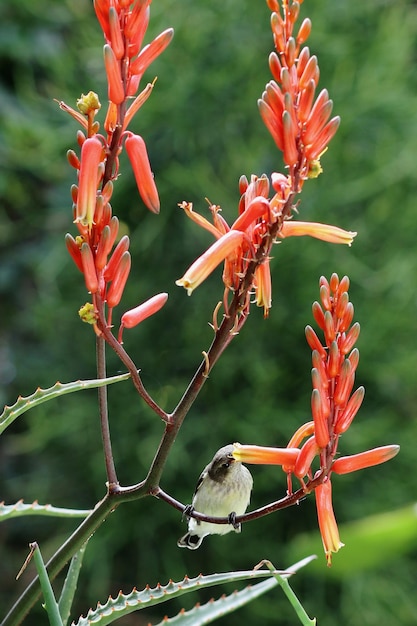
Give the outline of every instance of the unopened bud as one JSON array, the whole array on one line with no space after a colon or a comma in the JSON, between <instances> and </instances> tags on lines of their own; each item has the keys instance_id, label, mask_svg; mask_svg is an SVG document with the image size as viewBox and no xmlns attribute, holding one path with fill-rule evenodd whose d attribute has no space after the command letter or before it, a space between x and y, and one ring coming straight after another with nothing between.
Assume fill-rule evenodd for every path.
<instances>
[{"instance_id":1,"label":"unopened bud","mask_svg":"<svg viewBox=\"0 0 417 626\"><path fill-rule=\"evenodd\" d=\"M159 213L160 207L159 197L150 165L145 143L142 136L130 134L125 141L125 146L132 168L140 195L146 206L154 213Z\"/></svg>"},{"instance_id":2,"label":"unopened bud","mask_svg":"<svg viewBox=\"0 0 417 626\"><path fill-rule=\"evenodd\" d=\"M365 395L365 390L363 386L360 386L351 397L345 409L338 415L334 428L335 434L341 434L347 431L350 426L362 403Z\"/></svg>"},{"instance_id":3,"label":"unopened bud","mask_svg":"<svg viewBox=\"0 0 417 626\"><path fill-rule=\"evenodd\" d=\"M86 285L88 291L93 294L98 291L98 280L95 266L94 259L91 249L88 243L83 243L80 250L84 277Z\"/></svg>"},{"instance_id":4,"label":"unopened bud","mask_svg":"<svg viewBox=\"0 0 417 626\"><path fill-rule=\"evenodd\" d=\"M354 455L342 457L333 462L332 471L338 474L345 474L383 463L391 459L397 455L401 446L392 444L373 449Z\"/></svg>"},{"instance_id":5,"label":"unopened bud","mask_svg":"<svg viewBox=\"0 0 417 626\"><path fill-rule=\"evenodd\" d=\"M313 389L311 399L311 407L314 424L315 425L314 436L318 446L321 448L325 448L329 442L330 438L327 420L324 413L320 391L317 389Z\"/></svg>"},{"instance_id":6,"label":"unopened bud","mask_svg":"<svg viewBox=\"0 0 417 626\"><path fill-rule=\"evenodd\" d=\"M314 435L308 439L302 447L299 453L294 469L294 473L298 478L302 479L308 472L311 466L313 460L320 450L319 446L318 446Z\"/></svg>"},{"instance_id":7,"label":"unopened bud","mask_svg":"<svg viewBox=\"0 0 417 626\"><path fill-rule=\"evenodd\" d=\"M133 328L144 320L158 311L164 306L168 298L168 293L159 293L140 305L124 313L121 319L122 326L126 328Z\"/></svg>"},{"instance_id":8,"label":"unopened bud","mask_svg":"<svg viewBox=\"0 0 417 626\"><path fill-rule=\"evenodd\" d=\"M130 272L131 264L131 258L130 253L126 251L122 255L118 266L116 270L106 297L106 300L109 307L112 308L118 305L120 301Z\"/></svg>"}]
</instances>

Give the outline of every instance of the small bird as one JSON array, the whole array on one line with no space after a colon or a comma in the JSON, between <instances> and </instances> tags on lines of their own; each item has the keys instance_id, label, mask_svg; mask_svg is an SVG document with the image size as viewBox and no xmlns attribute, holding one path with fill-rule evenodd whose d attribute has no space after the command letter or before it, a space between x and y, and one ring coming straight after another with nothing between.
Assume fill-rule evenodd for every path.
<instances>
[{"instance_id":1,"label":"small bird","mask_svg":"<svg viewBox=\"0 0 417 626\"><path fill-rule=\"evenodd\" d=\"M230 444L219 449L212 460L205 468L199 478L192 500L191 509L210 516L223 517L229 517L229 524L215 524L197 520L189 517L188 526L188 532L178 540L177 546L194 550L200 546L205 536L212 534L225 534L231 531L241 532L241 524L234 521L236 516L244 514L249 503L253 482L252 476L248 469L232 456L234 446ZM183 512L187 515L187 509Z\"/></svg>"}]
</instances>

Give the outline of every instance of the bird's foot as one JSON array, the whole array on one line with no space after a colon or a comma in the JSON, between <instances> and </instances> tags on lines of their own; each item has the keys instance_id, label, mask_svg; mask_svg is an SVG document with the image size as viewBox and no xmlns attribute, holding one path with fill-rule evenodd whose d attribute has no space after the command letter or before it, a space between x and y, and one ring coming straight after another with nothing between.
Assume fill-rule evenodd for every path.
<instances>
[{"instance_id":1,"label":"bird's foot","mask_svg":"<svg viewBox=\"0 0 417 626\"><path fill-rule=\"evenodd\" d=\"M182 520L186 519L189 520L194 509L193 505L191 504L189 504L185 506L185 507L182 514Z\"/></svg>"},{"instance_id":2,"label":"bird's foot","mask_svg":"<svg viewBox=\"0 0 417 626\"><path fill-rule=\"evenodd\" d=\"M228 516L229 524L231 524L236 532L240 532L241 528L241 524L237 522L236 521L236 512L232 511Z\"/></svg>"}]
</instances>

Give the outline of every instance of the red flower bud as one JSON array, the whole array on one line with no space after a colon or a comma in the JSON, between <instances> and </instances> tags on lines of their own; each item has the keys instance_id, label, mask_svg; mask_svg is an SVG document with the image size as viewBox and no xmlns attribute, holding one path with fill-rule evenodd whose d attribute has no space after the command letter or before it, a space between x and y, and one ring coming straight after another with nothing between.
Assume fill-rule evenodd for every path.
<instances>
[{"instance_id":1,"label":"red flower bud","mask_svg":"<svg viewBox=\"0 0 417 626\"><path fill-rule=\"evenodd\" d=\"M151 43L144 47L135 60L131 63L130 70L132 75L137 74L142 75L152 62L164 51L171 41L175 31L171 28L168 28L157 36Z\"/></svg>"},{"instance_id":2,"label":"red flower bud","mask_svg":"<svg viewBox=\"0 0 417 626\"><path fill-rule=\"evenodd\" d=\"M267 102L263 99L258 99L258 106L260 114L265 125L270 133L278 148L278 149L282 151L284 146L283 130L283 126L281 117L278 118L274 113L272 109Z\"/></svg>"},{"instance_id":3,"label":"red flower bud","mask_svg":"<svg viewBox=\"0 0 417 626\"><path fill-rule=\"evenodd\" d=\"M320 285L320 297L323 306L326 311L330 311L332 307L332 301L330 297L330 287L327 282Z\"/></svg>"},{"instance_id":4,"label":"red flower bud","mask_svg":"<svg viewBox=\"0 0 417 626\"><path fill-rule=\"evenodd\" d=\"M120 301L130 272L131 264L131 258L130 253L126 251L122 255L118 266L116 270L107 294L106 300L109 307L112 308L118 305Z\"/></svg>"},{"instance_id":5,"label":"red flower bud","mask_svg":"<svg viewBox=\"0 0 417 626\"><path fill-rule=\"evenodd\" d=\"M285 164L290 166L296 164L298 160L298 152L296 143L296 139L297 129L293 122L291 115L289 111L285 110L282 115L282 119L283 133L284 144L283 157Z\"/></svg>"},{"instance_id":6,"label":"red flower bud","mask_svg":"<svg viewBox=\"0 0 417 626\"><path fill-rule=\"evenodd\" d=\"M320 304L316 301L314 301L312 306L312 310L313 316L318 325L321 329L324 329L325 325L324 317L324 313Z\"/></svg>"},{"instance_id":7,"label":"red flower bud","mask_svg":"<svg viewBox=\"0 0 417 626\"><path fill-rule=\"evenodd\" d=\"M310 57L305 65L299 80L299 88L302 89L306 88L310 80L315 78L317 66L317 57L314 55ZM304 48L303 51L308 50L308 48ZM301 71L297 67L297 72ZM301 54L300 57L301 60Z\"/></svg>"},{"instance_id":8,"label":"red flower bud","mask_svg":"<svg viewBox=\"0 0 417 626\"><path fill-rule=\"evenodd\" d=\"M334 378L338 375L340 366L340 355L337 343L336 341L333 341L330 346L329 353L329 357L327 366L329 377ZM343 360L343 355L342 358Z\"/></svg>"},{"instance_id":9,"label":"red flower bud","mask_svg":"<svg viewBox=\"0 0 417 626\"><path fill-rule=\"evenodd\" d=\"M71 234L67 233L65 237L65 241L67 249L73 260L82 274L84 271L82 263L80 248Z\"/></svg>"},{"instance_id":10,"label":"red flower bud","mask_svg":"<svg viewBox=\"0 0 417 626\"><path fill-rule=\"evenodd\" d=\"M280 82L281 78L281 74L282 66L279 60L279 59L278 55L274 52L272 52L269 57L269 66L271 73L275 80Z\"/></svg>"},{"instance_id":11,"label":"red flower bud","mask_svg":"<svg viewBox=\"0 0 417 626\"><path fill-rule=\"evenodd\" d=\"M301 449L294 467L294 473L297 477L301 479L307 474L313 460L315 456L319 453L320 449L317 443L314 435L306 441Z\"/></svg>"},{"instance_id":12,"label":"red flower bud","mask_svg":"<svg viewBox=\"0 0 417 626\"><path fill-rule=\"evenodd\" d=\"M341 367L340 374L337 384L336 391L334 395L334 401L336 405L341 406L345 406L348 401L354 382L355 374L354 370L349 360L345 359Z\"/></svg>"},{"instance_id":13,"label":"red flower bud","mask_svg":"<svg viewBox=\"0 0 417 626\"><path fill-rule=\"evenodd\" d=\"M307 325L305 329L305 333L307 341L309 345L312 350L317 350L322 358L326 358L327 354L318 337L314 330L311 326Z\"/></svg>"},{"instance_id":14,"label":"red flower bud","mask_svg":"<svg viewBox=\"0 0 417 626\"><path fill-rule=\"evenodd\" d=\"M339 331L341 332L345 332L350 326L352 322L354 314L354 308L352 303L348 302L345 309L343 317L340 321L339 327Z\"/></svg>"},{"instance_id":15,"label":"red flower bud","mask_svg":"<svg viewBox=\"0 0 417 626\"><path fill-rule=\"evenodd\" d=\"M320 391L317 389L313 389L311 399L311 407L314 424L315 425L314 436L318 446L321 448L325 448L329 442L330 438L327 420L324 411Z\"/></svg>"},{"instance_id":16,"label":"red flower bud","mask_svg":"<svg viewBox=\"0 0 417 626\"><path fill-rule=\"evenodd\" d=\"M334 428L334 432L337 434L341 434L347 431L359 409L362 403L365 394L365 390L363 386L360 386L351 397L348 402L346 407L338 416Z\"/></svg>"},{"instance_id":17,"label":"red flower bud","mask_svg":"<svg viewBox=\"0 0 417 626\"><path fill-rule=\"evenodd\" d=\"M157 189L154 180L150 165L145 143L142 136L130 134L125 141L125 148L132 166L133 171L139 192L143 201L148 208L155 213L159 213L160 205Z\"/></svg>"},{"instance_id":18,"label":"red flower bud","mask_svg":"<svg viewBox=\"0 0 417 626\"><path fill-rule=\"evenodd\" d=\"M166 302L168 298L168 293L161 293L154 296L135 308L124 313L121 319L121 325L126 328L133 328L145 319L160 310Z\"/></svg>"},{"instance_id":19,"label":"red flower bud","mask_svg":"<svg viewBox=\"0 0 417 626\"><path fill-rule=\"evenodd\" d=\"M352 349L358 338L360 333L360 325L357 321L351 328L347 334L344 338L340 343L340 350L342 354L347 354Z\"/></svg>"},{"instance_id":20,"label":"red flower bud","mask_svg":"<svg viewBox=\"0 0 417 626\"><path fill-rule=\"evenodd\" d=\"M81 163L79 175L77 201L75 221L81 223L82 225L91 227L93 222L96 203L96 197L99 178L99 165L102 158L103 146L97 137L92 137L85 140L81 149Z\"/></svg>"},{"instance_id":21,"label":"red flower bud","mask_svg":"<svg viewBox=\"0 0 417 626\"><path fill-rule=\"evenodd\" d=\"M332 315L330 311L326 310L324 317L324 325L325 323L324 332L327 347L329 347L334 340L336 335L336 331Z\"/></svg>"},{"instance_id":22,"label":"red flower bud","mask_svg":"<svg viewBox=\"0 0 417 626\"><path fill-rule=\"evenodd\" d=\"M122 59L124 55L124 44L118 14L115 8L112 5L109 9L109 18L110 36L111 46L114 52L115 56L118 60Z\"/></svg>"},{"instance_id":23,"label":"red flower bud","mask_svg":"<svg viewBox=\"0 0 417 626\"><path fill-rule=\"evenodd\" d=\"M97 248L95 259L95 265L98 270L102 270L105 266L107 262L107 258L112 248L111 233L110 227L107 224L103 229L101 233L99 242Z\"/></svg>"},{"instance_id":24,"label":"red flower bud","mask_svg":"<svg viewBox=\"0 0 417 626\"><path fill-rule=\"evenodd\" d=\"M94 258L90 247L85 241L81 246L80 250L84 277L86 285L88 291L93 294L98 291L98 280L95 266L94 262Z\"/></svg>"},{"instance_id":25,"label":"red flower bud","mask_svg":"<svg viewBox=\"0 0 417 626\"><path fill-rule=\"evenodd\" d=\"M129 248L130 241L128 236L124 235L120 240L114 251L110 260L106 267L104 274L104 281L108 282L112 281L114 278L122 256Z\"/></svg>"},{"instance_id":26,"label":"red flower bud","mask_svg":"<svg viewBox=\"0 0 417 626\"><path fill-rule=\"evenodd\" d=\"M103 49L104 57L104 62L108 84L108 96L110 101L115 104L121 104L125 98L125 92L121 74L120 63L110 45L106 44Z\"/></svg>"},{"instance_id":27,"label":"red flower bud","mask_svg":"<svg viewBox=\"0 0 417 626\"><path fill-rule=\"evenodd\" d=\"M337 474L344 474L348 473L369 467L383 463L391 459L397 455L400 449L400 445L388 445L373 449L354 455L342 457L338 458L332 465L332 470Z\"/></svg>"},{"instance_id":28,"label":"red flower bud","mask_svg":"<svg viewBox=\"0 0 417 626\"><path fill-rule=\"evenodd\" d=\"M312 25L311 21L309 18L305 18L302 23L299 29L296 39L297 43L299 46L305 42L308 38L310 34Z\"/></svg>"}]
</instances>

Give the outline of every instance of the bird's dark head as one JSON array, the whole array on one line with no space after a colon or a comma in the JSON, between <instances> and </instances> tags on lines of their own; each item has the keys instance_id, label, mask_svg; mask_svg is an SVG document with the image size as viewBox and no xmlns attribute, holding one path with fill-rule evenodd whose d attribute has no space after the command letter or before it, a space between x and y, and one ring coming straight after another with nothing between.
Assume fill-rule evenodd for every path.
<instances>
[{"instance_id":1,"label":"bird's dark head","mask_svg":"<svg viewBox=\"0 0 417 626\"><path fill-rule=\"evenodd\" d=\"M208 467L208 474L213 481L222 482L229 473L233 470L233 466L238 466L241 462L236 461L233 456L233 452L234 446L230 444L217 451Z\"/></svg>"}]
</instances>

